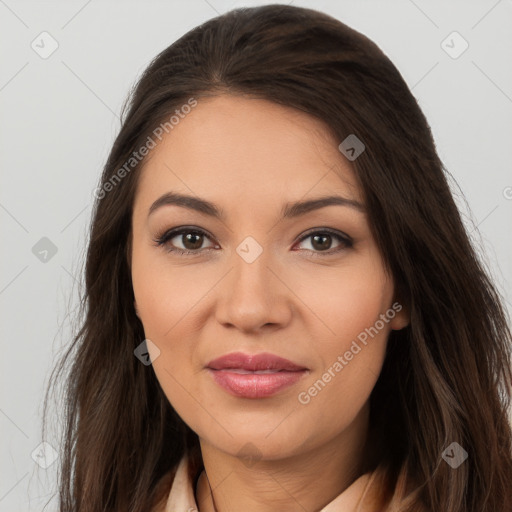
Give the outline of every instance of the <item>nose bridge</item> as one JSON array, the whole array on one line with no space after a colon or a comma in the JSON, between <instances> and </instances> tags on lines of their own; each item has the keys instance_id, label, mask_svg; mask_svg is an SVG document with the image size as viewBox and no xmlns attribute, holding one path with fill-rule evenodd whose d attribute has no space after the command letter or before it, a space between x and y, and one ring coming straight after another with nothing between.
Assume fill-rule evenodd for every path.
<instances>
[{"instance_id":1,"label":"nose bridge","mask_svg":"<svg viewBox=\"0 0 512 512\"><path fill-rule=\"evenodd\" d=\"M236 247L231 256L230 265L231 271L223 289L217 308L217 317L220 322L233 324L242 329L253 330L270 323L281 323L287 319L286 299L283 295L286 289L275 276L276 269L273 269L275 258L273 258L270 249L257 241L254 237L248 236Z\"/></svg>"},{"instance_id":2,"label":"nose bridge","mask_svg":"<svg viewBox=\"0 0 512 512\"><path fill-rule=\"evenodd\" d=\"M235 249L232 255L231 264L234 268L232 277L233 295L237 295L239 299L253 296L253 301L259 301L267 299L271 288L274 284L271 279L271 273L268 267L272 265L272 258L270 252L269 247L259 243L253 236L247 236Z\"/></svg>"}]
</instances>

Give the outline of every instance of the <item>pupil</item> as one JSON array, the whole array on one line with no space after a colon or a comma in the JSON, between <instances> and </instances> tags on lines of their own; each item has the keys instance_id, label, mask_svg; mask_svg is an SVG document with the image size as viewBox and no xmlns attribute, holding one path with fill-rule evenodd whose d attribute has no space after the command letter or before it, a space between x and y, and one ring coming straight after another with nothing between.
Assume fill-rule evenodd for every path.
<instances>
[{"instance_id":1,"label":"pupil","mask_svg":"<svg viewBox=\"0 0 512 512\"><path fill-rule=\"evenodd\" d=\"M329 247L325 247L325 243L324 244L323 246L320 242L320 244L317 244L317 239L323 239L324 241L325 242L326 240L330 241L330 235L317 235L313 236L313 245L315 248L316 249L325 249ZM329 245L331 244L326 244Z\"/></svg>"},{"instance_id":2,"label":"pupil","mask_svg":"<svg viewBox=\"0 0 512 512\"><path fill-rule=\"evenodd\" d=\"M185 238L186 242L191 243L192 246L187 248L191 249L195 249L200 248L200 247L202 243L201 237L202 239L202 235L198 234L188 233L190 234L186 234ZM193 241L191 242L191 241L195 236L198 240L197 239L195 243ZM186 248L188 243L184 243L184 244Z\"/></svg>"}]
</instances>

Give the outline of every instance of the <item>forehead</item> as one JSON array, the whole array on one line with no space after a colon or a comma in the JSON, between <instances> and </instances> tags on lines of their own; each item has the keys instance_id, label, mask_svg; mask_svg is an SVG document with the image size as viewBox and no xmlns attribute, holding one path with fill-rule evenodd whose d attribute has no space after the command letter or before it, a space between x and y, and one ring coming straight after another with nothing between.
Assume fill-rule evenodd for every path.
<instances>
[{"instance_id":1,"label":"forehead","mask_svg":"<svg viewBox=\"0 0 512 512\"><path fill-rule=\"evenodd\" d=\"M138 186L138 195L148 200L168 190L179 190L224 201L245 200L249 202L258 200L282 202L282 198L299 199L310 193L314 195L337 192L352 199L362 200L350 162L338 151L338 142L323 121L301 111L265 100L230 95L199 99L197 106L179 120L150 153L150 158L143 167Z\"/></svg>"}]
</instances>

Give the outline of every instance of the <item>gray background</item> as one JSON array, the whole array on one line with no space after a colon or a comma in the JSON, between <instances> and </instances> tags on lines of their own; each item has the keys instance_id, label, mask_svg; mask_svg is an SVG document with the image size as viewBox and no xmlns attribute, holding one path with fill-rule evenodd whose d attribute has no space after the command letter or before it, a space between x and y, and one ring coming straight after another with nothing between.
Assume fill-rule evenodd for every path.
<instances>
[{"instance_id":1,"label":"gray background","mask_svg":"<svg viewBox=\"0 0 512 512\"><path fill-rule=\"evenodd\" d=\"M0 0L0 43L2 62L0 77L1 132L0 137L1 178L0 215L3 257L0 269L0 303L2 310L2 343L0 403L0 510L10 512L40 510L55 490L57 462L44 469L35 460L51 461L51 449L40 452L43 390L57 356L68 343L81 280L81 269L94 189L118 128L120 108L132 84L155 55L193 27L233 7L261 5L270 2L234 2L230 0L140 1L71 0L58 2ZM512 4L511 0L459 1L296 1L292 4L325 11L374 40L398 67L429 120L441 158L455 178L467 201L457 199L468 227L501 292L507 297L507 309L512 312L510 286L512 279L512 114ZM444 40L456 30L470 45L458 58L453 58L441 47ZM50 39L40 40L46 30L58 44L58 50L43 60L30 44L50 49ZM454 52L463 47L453 36L448 42ZM47 237L58 251L43 253L48 246ZM58 446L51 432L46 440L57 450ZM57 510L55 499L45 510Z\"/></svg>"}]
</instances>

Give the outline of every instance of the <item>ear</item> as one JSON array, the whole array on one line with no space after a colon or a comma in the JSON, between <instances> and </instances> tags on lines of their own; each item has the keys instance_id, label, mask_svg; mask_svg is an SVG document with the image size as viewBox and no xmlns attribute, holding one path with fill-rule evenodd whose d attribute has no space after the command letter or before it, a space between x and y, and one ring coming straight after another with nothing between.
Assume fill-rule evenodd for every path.
<instances>
[{"instance_id":1,"label":"ear","mask_svg":"<svg viewBox=\"0 0 512 512\"><path fill-rule=\"evenodd\" d=\"M395 301L389 310L391 316L391 310L395 313L394 317L391 319L390 324L392 330L400 330L408 326L410 322L410 314L408 309L399 302Z\"/></svg>"},{"instance_id":2,"label":"ear","mask_svg":"<svg viewBox=\"0 0 512 512\"><path fill-rule=\"evenodd\" d=\"M138 312L138 310L136 300L134 300L134 307L136 315L140 320L139 310Z\"/></svg>"}]
</instances>

